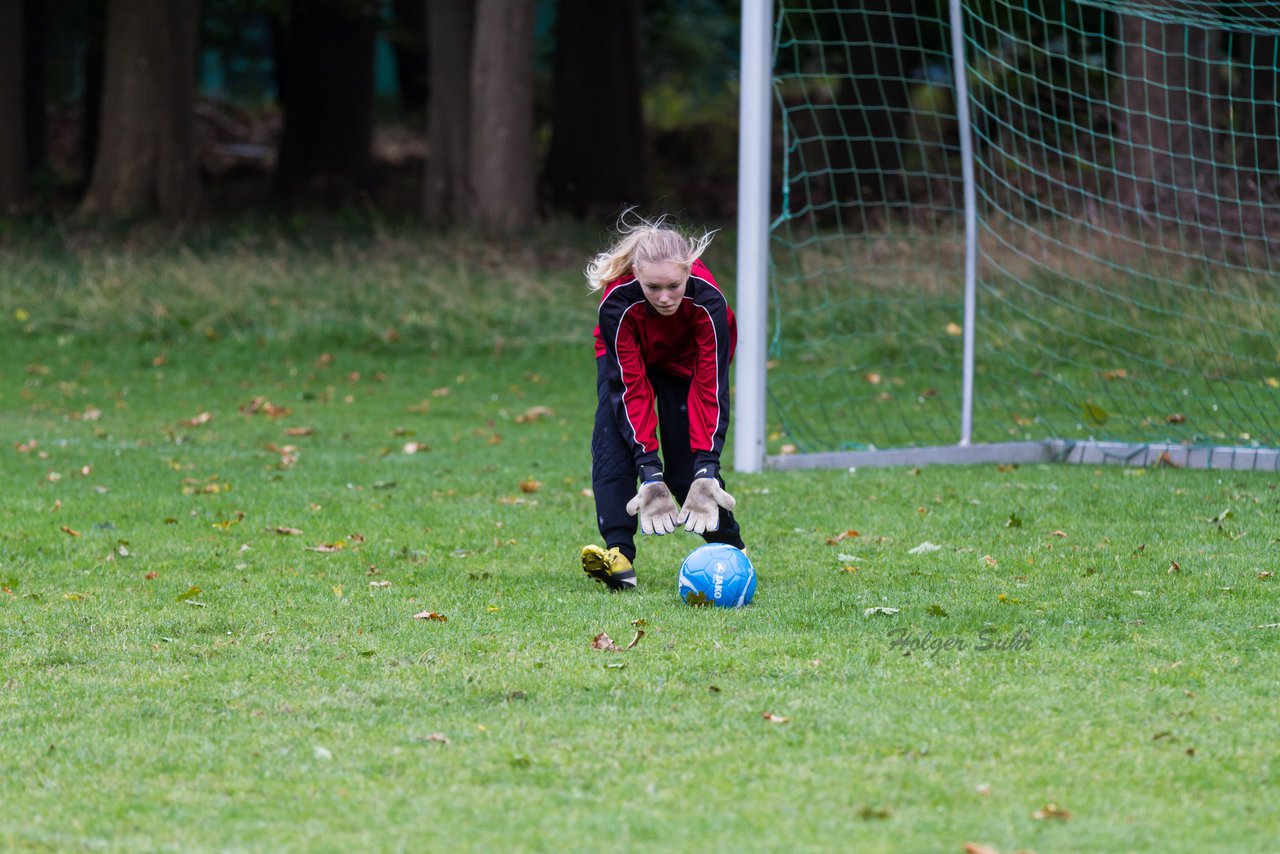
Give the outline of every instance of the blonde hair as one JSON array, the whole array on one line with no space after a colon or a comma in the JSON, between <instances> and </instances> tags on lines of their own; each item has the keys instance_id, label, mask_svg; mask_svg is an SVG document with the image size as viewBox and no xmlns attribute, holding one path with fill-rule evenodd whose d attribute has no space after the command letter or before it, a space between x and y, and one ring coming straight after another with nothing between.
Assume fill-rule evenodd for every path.
<instances>
[{"instance_id":1,"label":"blonde hair","mask_svg":"<svg viewBox=\"0 0 1280 854\"><path fill-rule=\"evenodd\" d=\"M609 249L596 255L587 266L585 273L591 291L595 291L628 273L633 265L670 261L679 264L688 275L694 261L700 257L714 237L715 231L707 231L697 237L687 235L669 226L665 215L647 219L635 214L635 208L627 208L619 217L617 229L619 237Z\"/></svg>"}]
</instances>

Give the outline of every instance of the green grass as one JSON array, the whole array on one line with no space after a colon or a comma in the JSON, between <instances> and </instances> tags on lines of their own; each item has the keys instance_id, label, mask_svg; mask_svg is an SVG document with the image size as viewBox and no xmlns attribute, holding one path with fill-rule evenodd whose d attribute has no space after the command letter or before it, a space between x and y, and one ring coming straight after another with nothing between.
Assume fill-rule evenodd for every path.
<instances>
[{"instance_id":1,"label":"green grass","mask_svg":"<svg viewBox=\"0 0 1280 854\"><path fill-rule=\"evenodd\" d=\"M728 474L761 583L753 606L738 612L686 608L675 594L677 562L699 540L686 534L642 542L635 595L607 595L575 566L578 547L595 539L587 450L594 393L589 337L592 309L571 259L523 269L531 287L508 289L499 262L463 283L450 272L444 247L381 249L362 239L338 251L285 248L176 252L0 257L33 277L122 267L117 304L133 308L159 296L189 307L244 300L238 319L180 326L121 315L116 332L106 302L72 322L57 300L27 301L28 320L0 317L0 687L0 847L9 850L776 850L959 851L970 840L1008 850L1258 850L1280 834L1280 817L1266 795L1275 778L1274 676L1280 637L1277 606L1277 482L1266 474L1032 466ZM448 308L411 335L383 336L384 325L425 316L469 285L478 313ZM369 301L349 285L372 268L399 285ZM644 637L627 653L591 649L601 630L625 646L643 619ZM173 283L221 282L206 302ZM271 315L271 298L297 297L298 313ZM236 290L237 272L264 283L254 296ZM1035 818L1051 803L1071 816ZM353 294L343 325L338 290ZM258 397L291 412L268 415ZM988 638L1017 648L978 649Z\"/></svg>"}]
</instances>

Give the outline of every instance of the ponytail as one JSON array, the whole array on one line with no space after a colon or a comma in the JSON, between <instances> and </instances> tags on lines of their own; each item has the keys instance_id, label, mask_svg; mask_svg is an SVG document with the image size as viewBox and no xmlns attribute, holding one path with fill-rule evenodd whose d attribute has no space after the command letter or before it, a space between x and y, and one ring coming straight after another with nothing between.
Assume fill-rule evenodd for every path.
<instances>
[{"instance_id":1,"label":"ponytail","mask_svg":"<svg viewBox=\"0 0 1280 854\"><path fill-rule=\"evenodd\" d=\"M713 238L715 232L707 231L697 237L688 236L667 225L665 215L648 220L634 213L636 208L628 208L620 215L617 228L619 238L609 249L596 255L587 266L585 273L591 291L599 290L608 283L624 276L637 264L671 261L677 263L688 273L694 261L700 257Z\"/></svg>"}]
</instances>

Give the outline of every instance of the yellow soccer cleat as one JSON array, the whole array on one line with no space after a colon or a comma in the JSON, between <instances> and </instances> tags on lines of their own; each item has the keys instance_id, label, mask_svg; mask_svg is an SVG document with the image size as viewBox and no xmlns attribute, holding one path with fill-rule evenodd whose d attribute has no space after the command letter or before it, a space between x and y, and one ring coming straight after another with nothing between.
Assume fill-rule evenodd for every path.
<instances>
[{"instance_id":1,"label":"yellow soccer cleat","mask_svg":"<svg viewBox=\"0 0 1280 854\"><path fill-rule=\"evenodd\" d=\"M637 586L636 573L630 560L615 547L607 550L595 545L588 545L583 547L581 554L581 561L584 572L592 578L605 584L612 591L633 589Z\"/></svg>"}]
</instances>

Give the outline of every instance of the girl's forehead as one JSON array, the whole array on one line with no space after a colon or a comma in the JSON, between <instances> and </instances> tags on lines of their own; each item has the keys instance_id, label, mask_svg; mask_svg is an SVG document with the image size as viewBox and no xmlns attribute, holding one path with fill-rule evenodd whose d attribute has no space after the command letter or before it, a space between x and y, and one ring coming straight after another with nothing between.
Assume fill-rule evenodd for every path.
<instances>
[{"instance_id":1,"label":"girl's forehead","mask_svg":"<svg viewBox=\"0 0 1280 854\"><path fill-rule=\"evenodd\" d=\"M663 260L661 261L638 261L633 264L634 269L639 273L643 273L652 276L686 277L688 272L682 263L672 260Z\"/></svg>"}]
</instances>

